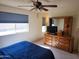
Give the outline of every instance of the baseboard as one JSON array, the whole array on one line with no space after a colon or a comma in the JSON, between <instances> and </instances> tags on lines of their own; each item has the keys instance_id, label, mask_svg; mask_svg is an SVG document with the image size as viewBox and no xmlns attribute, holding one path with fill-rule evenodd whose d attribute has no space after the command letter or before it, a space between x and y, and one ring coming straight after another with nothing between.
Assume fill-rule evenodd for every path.
<instances>
[{"instance_id":1,"label":"baseboard","mask_svg":"<svg viewBox=\"0 0 79 59\"><path fill-rule=\"evenodd\" d=\"M42 39L44 38L39 38L31 42L37 42L41 40Z\"/></svg>"}]
</instances>

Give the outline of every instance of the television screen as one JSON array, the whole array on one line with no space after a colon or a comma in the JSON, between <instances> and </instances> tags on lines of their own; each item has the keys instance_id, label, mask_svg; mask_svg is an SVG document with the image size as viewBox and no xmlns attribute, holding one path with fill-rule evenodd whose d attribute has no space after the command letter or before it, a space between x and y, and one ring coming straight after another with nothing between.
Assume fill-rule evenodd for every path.
<instances>
[{"instance_id":1,"label":"television screen","mask_svg":"<svg viewBox=\"0 0 79 59\"><path fill-rule=\"evenodd\" d=\"M57 34L57 26L47 26L47 32L48 32L55 35Z\"/></svg>"}]
</instances>

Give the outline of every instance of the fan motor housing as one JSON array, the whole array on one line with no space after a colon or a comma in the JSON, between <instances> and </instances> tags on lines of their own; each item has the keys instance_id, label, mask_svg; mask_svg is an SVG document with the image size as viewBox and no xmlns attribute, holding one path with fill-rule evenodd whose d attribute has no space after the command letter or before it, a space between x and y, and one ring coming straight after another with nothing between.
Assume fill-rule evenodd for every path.
<instances>
[{"instance_id":1,"label":"fan motor housing","mask_svg":"<svg viewBox=\"0 0 79 59\"><path fill-rule=\"evenodd\" d=\"M34 4L36 7L37 8L41 8L42 7L42 3L41 2L37 2Z\"/></svg>"}]
</instances>

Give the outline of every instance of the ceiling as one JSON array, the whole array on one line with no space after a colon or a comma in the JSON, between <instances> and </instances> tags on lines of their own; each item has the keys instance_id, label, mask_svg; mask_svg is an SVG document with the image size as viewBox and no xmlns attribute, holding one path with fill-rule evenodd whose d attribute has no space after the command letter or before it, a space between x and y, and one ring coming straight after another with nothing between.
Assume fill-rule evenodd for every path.
<instances>
[{"instance_id":1,"label":"ceiling","mask_svg":"<svg viewBox=\"0 0 79 59\"><path fill-rule=\"evenodd\" d=\"M79 10L79 0L38 0L40 1L44 4L48 5L49 3L49 5L52 4L53 5L54 4L59 6L56 8L48 8L50 12L54 13L52 14L56 14L60 13L58 14L62 13L66 13L75 12ZM32 4L31 0L0 0L0 4L10 6L24 9L28 10L32 8L29 7L17 7L20 5L32 5Z\"/></svg>"}]
</instances>

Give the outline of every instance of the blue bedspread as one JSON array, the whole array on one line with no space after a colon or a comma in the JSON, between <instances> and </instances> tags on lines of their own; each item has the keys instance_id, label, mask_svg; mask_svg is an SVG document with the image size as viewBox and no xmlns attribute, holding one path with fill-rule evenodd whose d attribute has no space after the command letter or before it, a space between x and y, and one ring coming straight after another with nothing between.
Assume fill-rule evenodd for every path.
<instances>
[{"instance_id":1,"label":"blue bedspread","mask_svg":"<svg viewBox=\"0 0 79 59\"><path fill-rule=\"evenodd\" d=\"M0 57L1 55L0 59L50 59L54 59L54 57L53 53L49 50L42 47L41 47L29 42L23 41L24 42L20 42L10 46L0 49ZM3 58L1 58L1 57L2 57Z\"/></svg>"}]
</instances>

